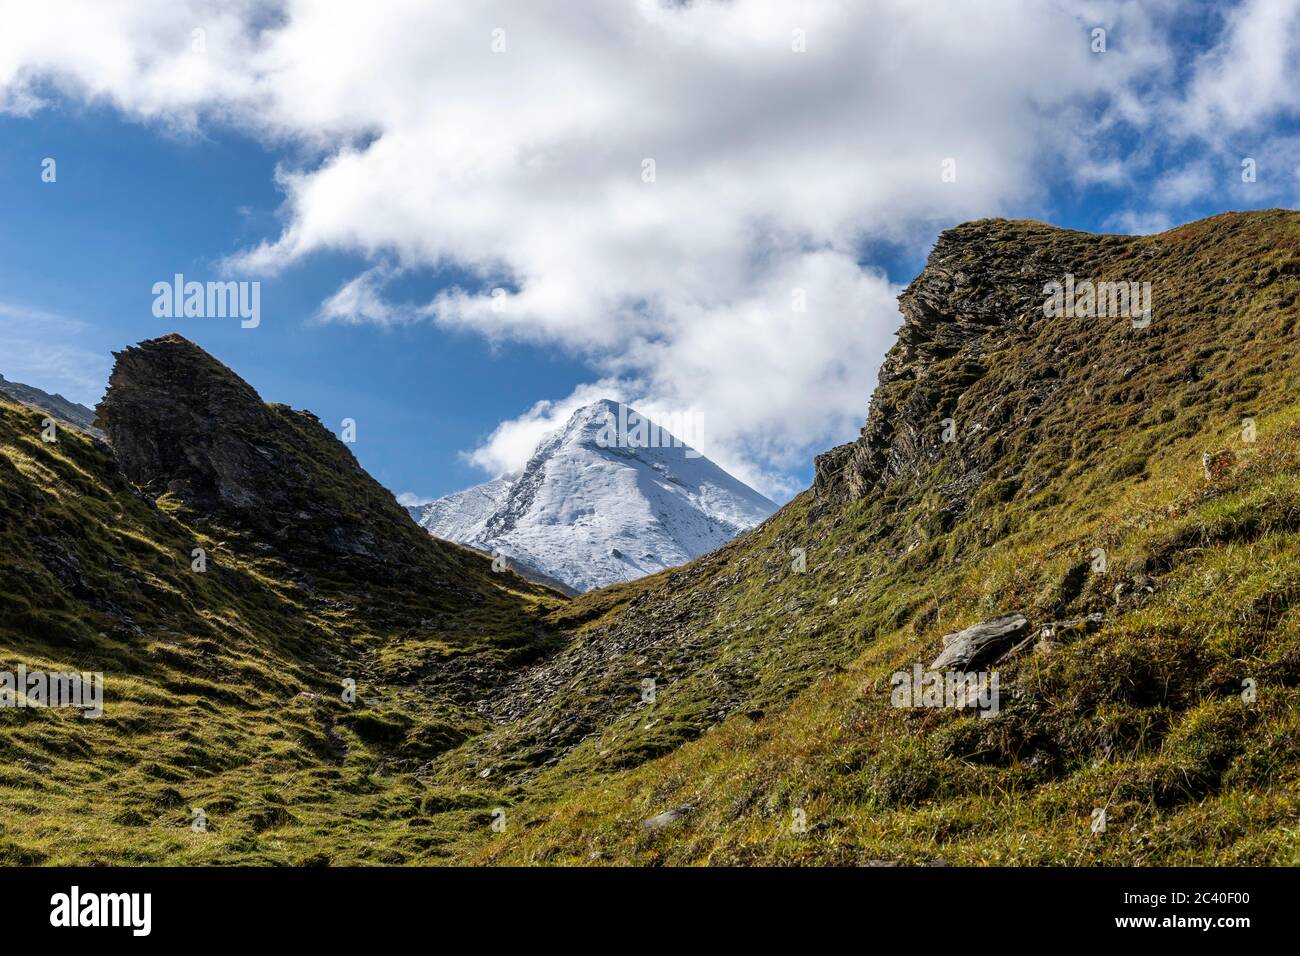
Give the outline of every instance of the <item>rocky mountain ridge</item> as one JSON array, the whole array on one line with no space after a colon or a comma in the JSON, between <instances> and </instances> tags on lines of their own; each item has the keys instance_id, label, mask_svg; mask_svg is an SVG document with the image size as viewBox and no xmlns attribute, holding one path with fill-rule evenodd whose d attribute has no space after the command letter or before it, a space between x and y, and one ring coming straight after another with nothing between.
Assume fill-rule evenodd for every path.
<instances>
[{"instance_id":1,"label":"rocky mountain ridge","mask_svg":"<svg viewBox=\"0 0 1300 956\"><path fill-rule=\"evenodd\" d=\"M0 375L0 394L5 395L14 400L47 411L59 421L69 424L97 438L104 438L103 434L94 424L95 414L93 410L83 405L73 402L56 393L52 394L30 385L11 381Z\"/></svg>"},{"instance_id":2,"label":"rocky mountain ridge","mask_svg":"<svg viewBox=\"0 0 1300 956\"><path fill-rule=\"evenodd\" d=\"M309 412L263 402L251 386L182 335L171 334L118 352L106 395L96 411L123 475L150 497L172 499L197 521L213 521L269 545L292 561L305 565L328 563L332 570L409 583L415 578L432 579L455 591L461 587L449 572L459 559L454 550L419 533L390 493L364 471L345 444Z\"/></svg>"}]
</instances>

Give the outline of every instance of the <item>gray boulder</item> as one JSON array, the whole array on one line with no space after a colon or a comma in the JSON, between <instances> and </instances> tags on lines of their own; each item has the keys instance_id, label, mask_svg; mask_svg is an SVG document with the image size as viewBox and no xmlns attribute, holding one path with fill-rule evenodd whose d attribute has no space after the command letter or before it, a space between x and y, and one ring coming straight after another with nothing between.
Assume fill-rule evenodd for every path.
<instances>
[{"instance_id":1,"label":"gray boulder","mask_svg":"<svg viewBox=\"0 0 1300 956\"><path fill-rule=\"evenodd\" d=\"M974 670L996 660L1029 632L1029 622L1021 613L1013 613L978 623L961 631L946 635L943 639L944 649L930 666L930 670Z\"/></svg>"},{"instance_id":2,"label":"gray boulder","mask_svg":"<svg viewBox=\"0 0 1300 956\"><path fill-rule=\"evenodd\" d=\"M692 812L695 808L689 804L684 806L666 811L643 821L643 827L647 829L658 829L676 822Z\"/></svg>"}]
</instances>

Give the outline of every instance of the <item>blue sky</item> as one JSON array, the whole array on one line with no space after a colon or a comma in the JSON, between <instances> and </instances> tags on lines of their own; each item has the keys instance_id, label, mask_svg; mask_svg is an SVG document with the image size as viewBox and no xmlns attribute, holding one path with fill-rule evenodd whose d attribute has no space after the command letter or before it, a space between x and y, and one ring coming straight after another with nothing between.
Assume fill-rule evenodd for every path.
<instances>
[{"instance_id":1,"label":"blue sky","mask_svg":"<svg viewBox=\"0 0 1300 956\"><path fill-rule=\"evenodd\" d=\"M281 197L274 186L275 154L231 129L181 136L129 121L110 109L49 109L25 118L0 116L0 205L5 211L0 251L0 331L16 322L79 350L75 358L52 375L39 356L1 350L0 373L94 406L106 383L113 350L175 330L212 352L256 387L264 399L310 409L334 429L345 416L358 420L357 458L387 487L435 497L483 480L484 475L457 454L473 447L499 422L557 389L567 391L584 378L584 368L559 350L509 343L492 344L478 336L423 324L387 329L312 324L318 306L357 265L354 255L326 254L279 278L262 279L263 324L253 333L222 319L159 319L152 316L152 284L179 271L199 280L218 277L221 258L275 230ZM3 315L11 308L49 313L61 321L41 323ZM42 182L40 161L57 156L57 182ZM432 289L440 279L433 275L423 280Z\"/></svg>"},{"instance_id":2,"label":"blue sky","mask_svg":"<svg viewBox=\"0 0 1300 956\"><path fill-rule=\"evenodd\" d=\"M63 0L0 40L0 373L92 405L101 395L115 348L177 330L249 379L265 399L311 409L334 428L345 416L358 421L357 458L388 488L427 499L516 467L536 439L583 401L609 394L655 413L698 412L710 426L704 452L778 500L809 483L813 454L854 436L898 320L892 297L917 273L938 230L979 215L1030 217L1090 231L1152 231L1228 209L1294 205L1297 193L1297 4L1265 0L1225 7L1195 3L986 5L974 20L966 6L882 4L868 18L853 4L704 3L682 8L610 3L543 18L523 4L429 5L353 22L302 3L167 3L133 17ZM154 318L151 287L174 275L261 281L262 325L250 330L227 318ZM793 288L807 290L809 312L789 316ZM941 182L940 161L954 157L959 181ZM1242 158L1257 161L1257 182L1241 182ZM43 158L57 160L57 182L41 181ZM508 309L493 310L491 289L508 290ZM644 157L655 156L659 175L646 182ZM1107 30L1105 52L1093 49L1097 24ZM193 49L193 24L203 24L203 50Z\"/></svg>"}]
</instances>

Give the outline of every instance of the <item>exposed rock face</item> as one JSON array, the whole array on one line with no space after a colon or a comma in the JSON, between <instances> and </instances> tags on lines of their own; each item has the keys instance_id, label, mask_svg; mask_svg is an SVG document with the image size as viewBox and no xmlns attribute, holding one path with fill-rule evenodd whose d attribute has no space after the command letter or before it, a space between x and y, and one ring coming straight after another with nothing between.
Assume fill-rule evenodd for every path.
<instances>
[{"instance_id":1,"label":"exposed rock face","mask_svg":"<svg viewBox=\"0 0 1300 956\"><path fill-rule=\"evenodd\" d=\"M251 386L197 346L174 333L118 352L107 395L96 411L124 475L154 498L170 492L198 511L219 512L238 527L246 527L284 543L286 549L307 548L397 564L414 549L428 544L392 496L360 467L349 450L310 413L264 403Z\"/></svg>"},{"instance_id":2,"label":"exposed rock face","mask_svg":"<svg viewBox=\"0 0 1300 956\"><path fill-rule=\"evenodd\" d=\"M99 419L112 438L118 463L126 477L157 496L170 489L193 503L209 507L220 505L244 513L261 503L276 505L285 497L270 479L273 452L269 446L276 424L271 413L251 387L182 337L174 334L114 353L116 361L106 396L98 408Z\"/></svg>"},{"instance_id":3,"label":"exposed rock face","mask_svg":"<svg viewBox=\"0 0 1300 956\"><path fill-rule=\"evenodd\" d=\"M887 501L890 514L907 516L917 540L941 537L974 511L984 511L984 525L949 543L956 550L1007 532L995 506L1072 494L1057 483L1062 474L1096 473L1093 481L1115 483L1144 474L1157 446L1194 434L1207 419L1244 428L1265 396L1256 379L1295 361L1295 303L1300 292L1300 262L1293 247L1294 215L1278 209L1219 215L1151 237L1092 235L1033 222L987 219L943 232L924 270L899 298L904 322L884 362L861 437L818 457L813 492L819 511L830 513L844 503ZM1211 452L1200 462L1210 483L1221 482L1236 469L1230 457ZM1091 291L1065 309L1048 307L1053 283ZM1145 289L1146 318L1115 302L1115 288ZM1239 350L1274 335L1277 343L1249 371ZM1242 323L1242 302L1259 300L1257 326L1228 334L1224 328ZM1130 439L1143 431L1150 437L1142 444Z\"/></svg>"},{"instance_id":4,"label":"exposed rock face","mask_svg":"<svg viewBox=\"0 0 1300 956\"><path fill-rule=\"evenodd\" d=\"M1054 369L1026 375L1025 389L1002 397L1007 400L982 409L960 408L963 390L985 376L991 358L1010 338L1043 321L1043 285L1070 272L1085 276L1104 271L1101 262L1119 246L1138 242L1128 237L1097 237L1036 223L981 219L941 233L923 271L898 298L903 319L896 343L884 358L868 417L859 439L817 456L814 492L822 500L853 501L865 496L872 488L931 469L949 443L961 446L965 462L953 494L957 498L970 491L1001 454L1000 436L1024 421L1019 415L1037 405L1058 382ZM944 436L944 419L952 419L947 443Z\"/></svg>"}]
</instances>

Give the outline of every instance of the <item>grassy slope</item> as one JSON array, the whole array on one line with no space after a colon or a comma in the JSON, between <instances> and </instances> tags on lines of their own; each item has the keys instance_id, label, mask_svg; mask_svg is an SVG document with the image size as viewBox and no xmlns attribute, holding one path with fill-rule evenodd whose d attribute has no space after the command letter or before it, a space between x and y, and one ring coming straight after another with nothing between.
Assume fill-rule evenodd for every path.
<instances>
[{"instance_id":1,"label":"grassy slope","mask_svg":"<svg viewBox=\"0 0 1300 956\"><path fill-rule=\"evenodd\" d=\"M417 771L434 755L484 727L483 719L462 705L427 700L412 675L432 662L465 657L493 666L536 653L535 618L557 598L517 578L491 574L486 559L471 551L422 537L412 561L430 583L414 590L332 576L328 566L306 576L241 533L194 521L170 494L153 504L123 482L106 451L70 428L52 445L40 441L40 412L0 402L0 666L105 672L105 715L93 721L67 710L0 709L0 863L403 861L436 853L456 821L416 819L424 792ZM190 832L191 807L203 807L211 824L206 834ZM190 570L190 552L196 545L209 550L207 573ZM339 694L347 676L357 681L359 702L347 707Z\"/></svg>"},{"instance_id":2,"label":"grassy slope","mask_svg":"<svg viewBox=\"0 0 1300 956\"><path fill-rule=\"evenodd\" d=\"M916 387L941 393L931 402L966 423L1006 419L995 467L983 475L969 506L954 516L943 493L980 449L969 435L940 454L934 469L840 509L820 509L803 494L759 531L729 546L722 585L679 571L632 585L671 603L694 588L711 587L710 607L755 627L750 642L732 626L706 679L729 663L750 666L749 695L770 700L817 669L825 672L788 707L736 713L670 754L628 771L592 759L595 752L697 717L700 680L666 684L655 703L589 741L537 780L505 833L482 838L474 858L484 862L848 863L876 859L965 863L1300 863L1300 495L1300 408L1295 348L1300 216L1275 212L1207 220L1158 237L1100 239L1028 223L984 224L1013 267L1035 247L1080 264L1076 274L1153 279L1158 323L1146 337L1106 320L1026 321L981 342L983 375L970 380L971 353L954 354L921 383L899 382L875 400L901 406ZM1009 610L1024 610L1036 624L1101 609L1108 617L1102 632L1045 655L1028 654L1000 666L1005 707L995 720L889 706L889 674L935 657L941 634ZM598 637L631 612L609 593L590 594L560 614L608 613L585 626ZM1205 481L1201 452L1233 448L1240 463L1222 481ZM647 832L640 820L688 803L696 811L673 827ZM1026 385L1049 377L1059 381L1046 400L1022 401ZM789 548L808 548L808 574L789 572ZM1091 573L1088 558L1097 546L1110 554L1106 574ZM1095 836L1089 825L1095 807L1108 809L1108 830ZM1244 416L1256 419L1258 440L1248 445L1239 435ZM1134 575L1149 576L1155 593L1135 598ZM805 812L810 833L790 832L795 809ZM1254 704L1240 698L1246 677L1259 688Z\"/></svg>"}]
</instances>

